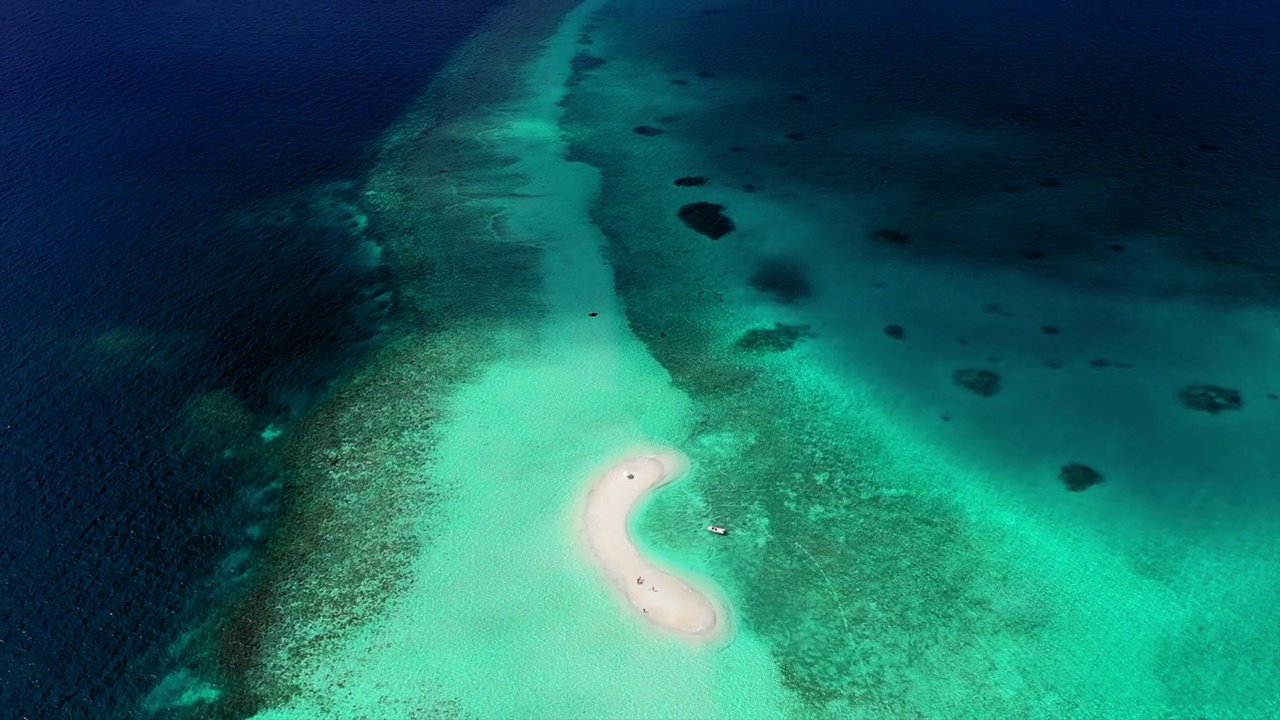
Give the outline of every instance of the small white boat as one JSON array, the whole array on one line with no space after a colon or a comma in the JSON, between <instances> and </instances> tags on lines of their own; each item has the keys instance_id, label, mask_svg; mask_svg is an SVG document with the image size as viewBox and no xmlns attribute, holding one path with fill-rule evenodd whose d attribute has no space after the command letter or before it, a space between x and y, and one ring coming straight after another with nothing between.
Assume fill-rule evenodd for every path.
<instances>
[{"instance_id":1,"label":"small white boat","mask_svg":"<svg viewBox=\"0 0 1280 720\"><path fill-rule=\"evenodd\" d=\"M714 525L710 525L706 527L708 531L718 535L727 535L728 529L722 526Z\"/></svg>"}]
</instances>

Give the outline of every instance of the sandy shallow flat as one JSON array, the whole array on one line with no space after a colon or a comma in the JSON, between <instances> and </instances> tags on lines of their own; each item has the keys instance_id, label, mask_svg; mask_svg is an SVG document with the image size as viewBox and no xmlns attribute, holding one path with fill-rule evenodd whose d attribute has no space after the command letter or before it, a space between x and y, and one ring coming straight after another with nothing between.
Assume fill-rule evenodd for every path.
<instances>
[{"instance_id":1,"label":"sandy shallow flat","mask_svg":"<svg viewBox=\"0 0 1280 720\"><path fill-rule=\"evenodd\" d=\"M661 569L642 555L633 542L628 531L628 520L636 505L654 489L683 475L688 470L688 460L679 452L672 450L632 453L594 479L588 493L582 517L582 535L600 571L635 611L652 624L690 639L706 640L722 638L726 624L711 599L688 580Z\"/></svg>"}]
</instances>

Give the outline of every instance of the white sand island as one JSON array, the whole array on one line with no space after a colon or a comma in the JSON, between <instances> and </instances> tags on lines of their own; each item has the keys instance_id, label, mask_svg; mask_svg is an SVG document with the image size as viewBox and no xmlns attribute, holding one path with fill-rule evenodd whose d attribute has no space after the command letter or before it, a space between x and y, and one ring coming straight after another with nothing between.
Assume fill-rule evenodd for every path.
<instances>
[{"instance_id":1,"label":"white sand island","mask_svg":"<svg viewBox=\"0 0 1280 720\"><path fill-rule=\"evenodd\" d=\"M653 489L682 475L688 468L687 458L673 450L632 453L596 478L589 489L582 518L583 537L601 572L639 614L653 624L691 640L714 640L723 637L726 624L716 609L721 602L713 603L708 594L693 587L689 581L665 571L643 557L633 543L628 532L628 518L640 499Z\"/></svg>"}]
</instances>

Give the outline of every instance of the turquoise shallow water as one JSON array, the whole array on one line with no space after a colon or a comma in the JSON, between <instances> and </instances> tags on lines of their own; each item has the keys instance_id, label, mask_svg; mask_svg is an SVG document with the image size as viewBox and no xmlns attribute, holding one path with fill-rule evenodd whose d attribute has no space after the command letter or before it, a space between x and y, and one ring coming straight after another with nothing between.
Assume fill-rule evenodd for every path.
<instances>
[{"instance_id":1,"label":"turquoise shallow water","mask_svg":"<svg viewBox=\"0 0 1280 720\"><path fill-rule=\"evenodd\" d=\"M569 111L576 157L603 168L607 184L594 215L607 234L634 328L702 405L701 497L658 500L644 527L675 549L698 546L682 531L700 500L743 531L718 557L722 574L743 593L744 623L768 638L790 690L835 714L882 713L1146 716L1198 708L1210 714L1264 716L1273 701L1272 629L1243 621L1274 598L1274 384L1274 309L1260 280L1268 246L1241 236L1242 250L1263 265L1237 265L1238 282L1194 257L1198 231L1170 229L1167 216L1124 197L1163 181L1167 198L1207 187L1217 169L1201 163L1175 181L1162 168L1123 165L1135 154L1156 152L1172 129L1129 108L1128 123L1148 122L1149 145L1103 156L1108 139L1093 122L1078 130L1000 116L1000 85L977 101L962 95L972 65L944 74L949 45L932 56L895 56L889 37L907 37L913 25L947 35L930 17L861 29L852 11L804 48L803 18L757 5L735 16L636 7L588 47L609 60L583 79ZM1181 388L1212 377L1254 399L1239 411L1195 412L1178 401ZM681 226L674 210L696 201L720 204L737 227L713 243ZM1039 48L1025 18L1011 17L985 30L1008 40L995 55ZM1072 461L1100 469L1105 482L1083 493L1069 493L1057 476ZM999 374L999 392L983 398L953 382L953 372L967 367ZM774 332L765 352L742 349L752 330ZM1194 221L1204 226L1240 223L1241 217L1207 211ZM902 84L928 66L931 96ZM662 135L626 134L629 125L660 126ZM1224 674L1239 678L1236 692L1215 686ZM672 182L688 175L706 179L697 186ZM1125 213L1128 221L1108 224L1106 212ZM742 55L744 36L760 51Z\"/></svg>"},{"instance_id":2,"label":"turquoise shallow water","mask_svg":"<svg viewBox=\"0 0 1280 720\"><path fill-rule=\"evenodd\" d=\"M291 506L270 577L248 612L256 630L236 698L263 717L1134 717L1264 718L1276 714L1278 625L1256 621L1277 599L1277 430L1274 248L1261 228L1274 183L1253 157L1270 152L1256 131L1271 111L1225 81L1213 85L1234 121L1199 116L1183 102L1211 95L1210 70L1235 78L1233 60L1215 55L1172 79L1159 71L1173 42L1209 42L1237 19L1221 16L1195 36L1148 34L1136 16L1051 11L993 14L979 8L906 15L746 2L731 5L600 2L555 10L514 7L496 18L386 141L382 163L363 191L390 235L383 257L401 282L391 340L290 441ZM676 445L695 463L689 478L659 491L634 520L641 547L724 588L737 634L728 647L695 648L650 632L614 602L575 538L575 512L586 478L620 453L643 442ZM1112 93L1147 88L1119 110L1078 89L1086 79ZM1065 60L1120 37L1131 43L1091 64ZM710 521L731 527L723 539L704 532Z\"/></svg>"}]
</instances>

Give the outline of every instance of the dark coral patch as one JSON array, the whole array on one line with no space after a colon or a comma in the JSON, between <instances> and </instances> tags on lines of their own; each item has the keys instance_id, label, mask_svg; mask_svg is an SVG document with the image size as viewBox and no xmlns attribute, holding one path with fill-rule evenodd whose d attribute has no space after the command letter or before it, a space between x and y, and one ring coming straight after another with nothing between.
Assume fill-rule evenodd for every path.
<instances>
[{"instance_id":1,"label":"dark coral patch","mask_svg":"<svg viewBox=\"0 0 1280 720\"><path fill-rule=\"evenodd\" d=\"M893 324L884 327L883 331L886 336L896 340L905 340L905 329L900 325Z\"/></svg>"},{"instance_id":2,"label":"dark coral patch","mask_svg":"<svg viewBox=\"0 0 1280 720\"><path fill-rule=\"evenodd\" d=\"M911 243L911 237L906 233L900 230L888 228L880 228L875 230L871 233L871 237L875 240L897 245L904 245Z\"/></svg>"},{"instance_id":3,"label":"dark coral patch","mask_svg":"<svg viewBox=\"0 0 1280 720\"><path fill-rule=\"evenodd\" d=\"M684 206L678 211L678 215L685 225L698 232L712 239L718 239L732 232L735 228L734 222L723 213L725 207L716 203L704 202L696 202Z\"/></svg>"},{"instance_id":4,"label":"dark coral patch","mask_svg":"<svg viewBox=\"0 0 1280 720\"><path fill-rule=\"evenodd\" d=\"M1243 405L1243 398L1239 391L1210 384L1195 384L1186 387L1179 391L1178 395L1182 404L1189 408L1215 414L1225 410L1240 410Z\"/></svg>"},{"instance_id":5,"label":"dark coral patch","mask_svg":"<svg viewBox=\"0 0 1280 720\"><path fill-rule=\"evenodd\" d=\"M1097 471L1089 466L1078 463L1069 463L1061 468L1059 477L1069 492L1081 492L1103 481L1103 476Z\"/></svg>"},{"instance_id":6,"label":"dark coral patch","mask_svg":"<svg viewBox=\"0 0 1280 720\"><path fill-rule=\"evenodd\" d=\"M683 187L693 187L703 185L707 183L707 178L700 176L686 176L676 179L674 182L675 185Z\"/></svg>"},{"instance_id":7,"label":"dark coral patch","mask_svg":"<svg viewBox=\"0 0 1280 720\"><path fill-rule=\"evenodd\" d=\"M789 325L776 322L774 328L758 328L747 331L736 343L739 348L751 351L763 351L782 352L790 349L802 338L809 335L809 325Z\"/></svg>"},{"instance_id":8,"label":"dark coral patch","mask_svg":"<svg viewBox=\"0 0 1280 720\"><path fill-rule=\"evenodd\" d=\"M603 58L585 52L576 54L571 61L571 69L575 72L584 72L597 69L608 62Z\"/></svg>"},{"instance_id":9,"label":"dark coral patch","mask_svg":"<svg viewBox=\"0 0 1280 720\"><path fill-rule=\"evenodd\" d=\"M966 368L957 370L953 374L952 379L955 384L983 397L992 397L1000 391L1000 376L991 370Z\"/></svg>"},{"instance_id":10,"label":"dark coral patch","mask_svg":"<svg viewBox=\"0 0 1280 720\"><path fill-rule=\"evenodd\" d=\"M782 303L790 303L810 295L812 291L810 284L802 268L797 264L788 260L779 258L771 258L761 262L750 279L751 286L758 291L772 295Z\"/></svg>"},{"instance_id":11,"label":"dark coral patch","mask_svg":"<svg viewBox=\"0 0 1280 720\"><path fill-rule=\"evenodd\" d=\"M645 125L640 125L633 128L634 133L644 136L655 136L663 134L665 131L656 127Z\"/></svg>"},{"instance_id":12,"label":"dark coral patch","mask_svg":"<svg viewBox=\"0 0 1280 720\"><path fill-rule=\"evenodd\" d=\"M589 54L584 52L576 54L571 61L572 81L575 82L580 79L583 74L599 68L608 62L603 58Z\"/></svg>"},{"instance_id":13,"label":"dark coral patch","mask_svg":"<svg viewBox=\"0 0 1280 720\"><path fill-rule=\"evenodd\" d=\"M1102 369L1112 368L1117 369L1130 369L1134 366L1128 363L1113 361L1103 358L1097 358L1089 362L1090 366L1095 368Z\"/></svg>"}]
</instances>

